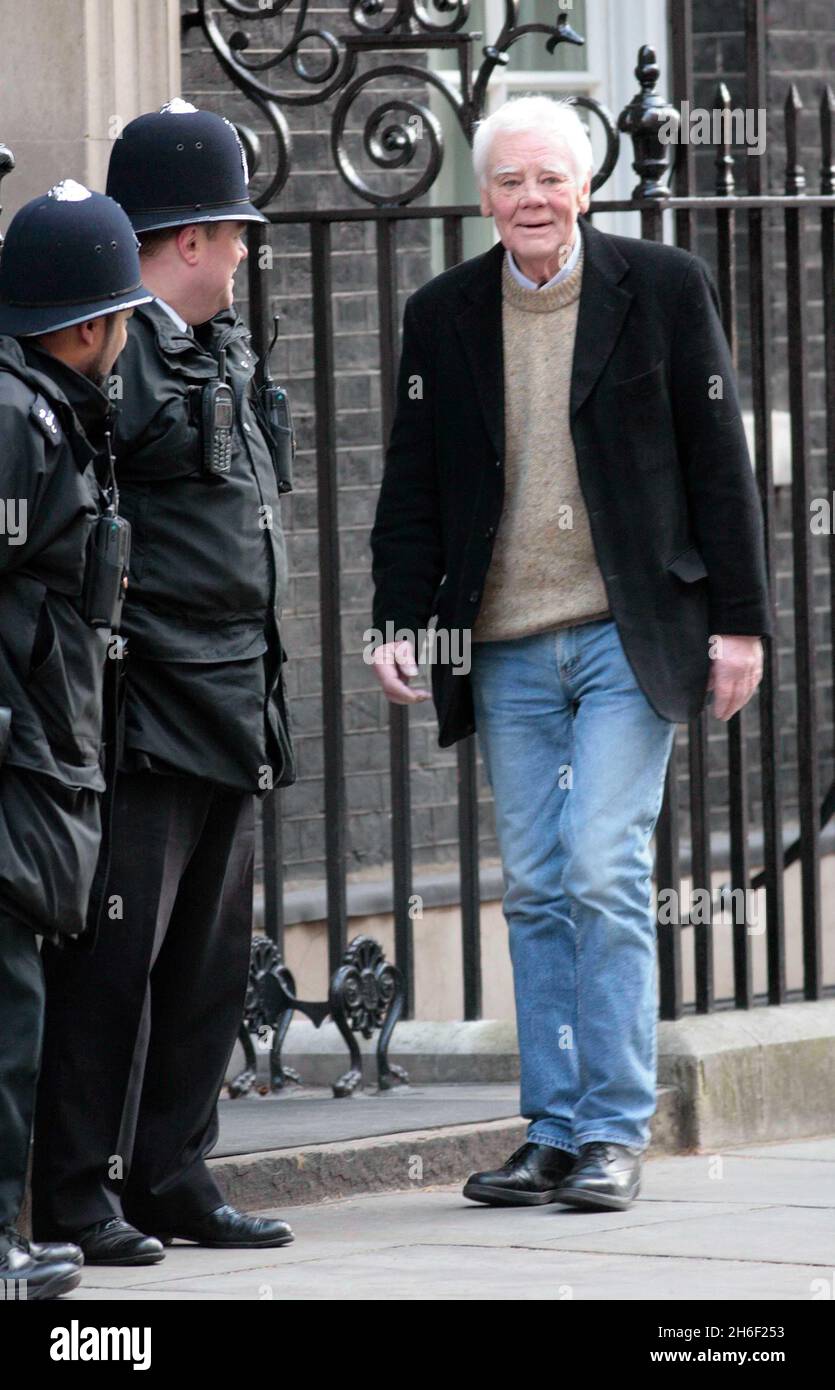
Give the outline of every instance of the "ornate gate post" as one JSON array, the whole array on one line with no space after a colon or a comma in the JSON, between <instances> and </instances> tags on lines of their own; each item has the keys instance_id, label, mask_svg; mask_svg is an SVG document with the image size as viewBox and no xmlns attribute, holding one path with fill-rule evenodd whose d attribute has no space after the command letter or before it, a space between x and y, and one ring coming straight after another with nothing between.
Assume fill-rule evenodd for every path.
<instances>
[{"instance_id":1,"label":"ornate gate post","mask_svg":"<svg viewBox=\"0 0 835 1390\"><path fill-rule=\"evenodd\" d=\"M665 127L667 131L678 130L680 115L655 89L660 73L655 51L650 45L643 45L639 51L635 74L641 89L623 111L618 120L618 129L632 138L635 157L632 165L641 180L632 192L635 199L664 199L670 196L670 188L662 181L668 169L670 140L661 139L661 132Z\"/></svg>"}]
</instances>

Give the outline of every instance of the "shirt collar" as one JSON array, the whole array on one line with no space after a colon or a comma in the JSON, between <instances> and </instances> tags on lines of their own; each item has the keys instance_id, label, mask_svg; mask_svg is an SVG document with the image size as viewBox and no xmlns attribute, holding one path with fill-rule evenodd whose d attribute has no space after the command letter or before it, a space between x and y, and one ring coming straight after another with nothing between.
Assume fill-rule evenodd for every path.
<instances>
[{"instance_id":1,"label":"shirt collar","mask_svg":"<svg viewBox=\"0 0 835 1390\"><path fill-rule=\"evenodd\" d=\"M514 278L522 287L536 291L549 289L564 280L572 271L575 267L579 258L581 246L581 235L579 222L576 227L574 242L570 255L564 265L546 284L539 286L521 271L509 249L506 253L509 268Z\"/></svg>"},{"instance_id":2,"label":"shirt collar","mask_svg":"<svg viewBox=\"0 0 835 1390\"><path fill-rule=\"evenodd\" d=\"M156 303L167 313L181 332L190 336L193 336L190 325L178 314L176 310L159 296L155 296Z\"/></svg>"}]
</instances>

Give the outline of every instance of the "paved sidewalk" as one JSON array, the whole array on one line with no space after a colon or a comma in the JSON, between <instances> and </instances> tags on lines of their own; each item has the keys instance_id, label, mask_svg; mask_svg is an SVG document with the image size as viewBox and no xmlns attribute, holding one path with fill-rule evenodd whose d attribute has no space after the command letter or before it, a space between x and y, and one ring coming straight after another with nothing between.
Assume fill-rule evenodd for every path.
<instances>
[{"instance_id":1,"label":"paved sidewalk","mask_svg":"<svg viewBox=\"0 0 835 1390\"><path fill-rule=\"evenodd\" d=\"M223 1253L175 1243L160 1265L141 1269L89 1268L80 1287L63 1304L87 1300L322 1300L335 1301L482 1300L773 1300L806 1302L835 1296L835 1137L730 1148L722 1153L653 1158L645 1162L642 1195L627 1213L580 1213L555 1205L530 1209L485 1209L462 1199L459 1186L410 1189L285 1209L297 1237L293 1245L277 1251Z\"/></svg>"},{"instance_id":2,"label":"paved sidewalk","mask_svg":"<svg viewBox=\"0 0 835 1390\"><path fill-rule=\"evenodd\" d=\"M246 1096L236 1100L221 1098L219 1105L219 1140L212 1152L212 1160L311 1145L393 1135L426 1129L518 1118L519 1083L409 1085L381 1092L369 1086L349 1098L335 1100L329 1088L292 1087L285 1093Z\"/></svg>"}]
</instances>

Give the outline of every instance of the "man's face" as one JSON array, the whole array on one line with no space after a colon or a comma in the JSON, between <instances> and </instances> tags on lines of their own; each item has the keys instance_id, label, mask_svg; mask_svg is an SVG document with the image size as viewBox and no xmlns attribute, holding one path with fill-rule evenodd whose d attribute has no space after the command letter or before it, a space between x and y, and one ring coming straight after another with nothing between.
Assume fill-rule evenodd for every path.
<instances>
[{"instance_id":1,"label":"man's face","mask_svg":"<svg viewBox=\"0 0 835 1390\"><path fill-rule=\"evenodd\" d=\"M543 137L534 132L499 132L492 141L489 153L485 184L481 191L481 209L485 216L493 216L501 240L524 272L526 264L539 270L548 265L551 276L560 268L574 240L577 216L589 206L591 174L578 185L575 167L567 146L561 141Z\"/></svg>"},{"instance_id":2,"label":"man's face","mask_svg":"<svg viewBox=\"0 0 835 1390\"><path fill-rule=\"evenodd\" d=\"M205 224L197 224L200 251L199 274L201 302L205 308L205 321L222 310L232 306L234 299L234 277L239 265L247 256L247 248L243 239L247 223L242 221L226 221L212 225L216 228L213 235L208 235Z\"/></svg>"}]
</instances>

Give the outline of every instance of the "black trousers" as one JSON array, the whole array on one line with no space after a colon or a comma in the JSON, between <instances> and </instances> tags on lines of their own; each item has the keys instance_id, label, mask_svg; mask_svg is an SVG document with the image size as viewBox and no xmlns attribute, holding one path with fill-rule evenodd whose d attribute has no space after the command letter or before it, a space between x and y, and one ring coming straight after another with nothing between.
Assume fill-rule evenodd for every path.
<instances>
[{"instance_id":1,"label":"black trousers","mask_svg":"<svg viewBox=\"0 0 835 1390\"><path fill-rule=\"evenodd\" d=\"M114 803L111 868L98 940L91 955L44 944L43 961L47 991L44 1048L36 1110L33 1173L33 1229L36 1240L65 1235L120 1213L141 1229L152 1231L213 1209L225 1201L204 1160L218 1138L217 1100L242 1015L250 953L254 843L253 795L231 791L200 779L139 772L119 775Z\"/></svg>"},{"instance_id":2,"label":"black trousers","mask_svg":"<svg viewBox=\"0 0 835 1390\"><path fill-rule=\"evenodd\" d=\"M44 988L40 955L34 930L7 917L0 915L0 1227L16 1224L22 1204L28 1167L30 1141L43 1030Z\"/></svg>"}]
</instances>

